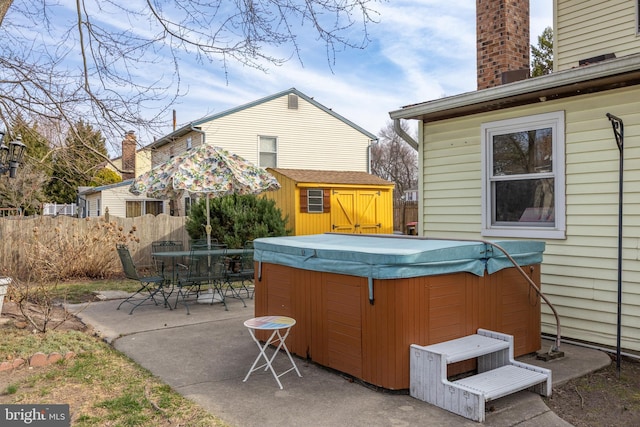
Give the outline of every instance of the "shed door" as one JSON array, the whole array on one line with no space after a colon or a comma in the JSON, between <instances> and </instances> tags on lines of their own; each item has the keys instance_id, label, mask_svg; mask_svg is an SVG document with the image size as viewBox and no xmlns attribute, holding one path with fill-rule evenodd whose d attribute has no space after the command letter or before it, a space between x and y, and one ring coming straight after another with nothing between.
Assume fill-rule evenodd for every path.
<instances>
[{"instance_id":1,"label":"shed door","mask_svg":"<svg viewBox=\"0 0 640 427\"><path fill-rule=\"evenodd\" d=\"M381 223L379 217L380 191L364 191L362 190L357 192L357 202L356 206L358 231L360 233L378 233L381 227Z\"/></svg>"},{"instance_id":2,"label":"shed door","mask_svg":"<svg viewBox=\"0 0 640 427\"><path fill-rule=\"evenodd\" d=\"M333 190L332 193L333 199L336 203L332 203L331 216L331 228L333 232L352 233L357 233L355 212L356 202L356 190Z\"/></svg>"},{"instance_id":3,"label":"shed door","mask_svg":"<svg viewBox=\"0 0 640 427\"><path fill-rule=\"evenodd\" d=\"M335 202L332 206L331 215L332 231L336 232L351 233L378 233L380 229L381 225L379 218L379 205L381 193L376 190L341 190L332 190L332 195Z\"/></svg>"}]
</instances>

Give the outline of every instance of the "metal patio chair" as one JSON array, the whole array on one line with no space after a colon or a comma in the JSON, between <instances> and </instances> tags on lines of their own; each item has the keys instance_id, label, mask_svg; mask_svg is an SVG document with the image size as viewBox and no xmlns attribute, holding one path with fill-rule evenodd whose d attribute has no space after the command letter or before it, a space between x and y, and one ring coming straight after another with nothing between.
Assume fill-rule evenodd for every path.
<instances>
[{"instance_id":1,"label":"metal patio chair","mask_svg":"<svg viewBox=\"0 0 640 427\"><path fill-rule=\"evenodd\" d=\"M176 269L178 265L184 264L184 260L180 258L174 258L160 257L153 256L154 253L182 251L184 246L181 241L172 241L169 240L165 241L158 241L152 242L152 258L157 273L168 281L172 283L176 280Z\"/></svg>"},{"instance_id":2,"label":"metal patio chair","mask_svg":"<svg viewBox=\"0 0 640 427\"><path fill-rule=\"evenodd\" d=\"M131 315L136 308L147 302L153 302L157 307L158 303L156 296L162 297L161 301L165 307L169 306L164 289L165 281L164 277L158 275L152 276L148 276L140 275L127 246L122 244L117 244L117 251L122 264L125 275L128 279L139 281L141 286L138 290L119 304L117 308L119 310L122 305L126 303L134 305L129 313Z\"/></svg>"},{"instance_id":3,"label":"metal patio chair","mask_svg":"<svg viewBox=\"0 0 640 427\"><path fill-rule=\"evenodd\" d=\"M227 286L226 291L231 291L233 295L240 296L241 292L246 292L246 298L253 299L254 291L253 283L254 275L253 244L252 240L245 242L242 255L238 258L230 260L230 268L227 277Z\"/></svg>"},{"instance_id":4,"label":"metal patio chair","mask_svg":"<svg viewBox=\"0 0 640 427\"><path fill-rule=\"evenodd\" d=\"M178 278L175 284L177 292L174 308L181 302L184 304L188 314L190 314L188 298L195 295L196 301L206 292L202 291L206 288L211 290L213 294L211 300L211 304L219 300L225 306L225 310L228 310L222 288L225 267L223 254L218 254L194 253L203 249L196 246L191 249L187 264L182 268L178 270ZM216 295L220 296L218 300L214 299Z\"/></svg>"}]
</instances>

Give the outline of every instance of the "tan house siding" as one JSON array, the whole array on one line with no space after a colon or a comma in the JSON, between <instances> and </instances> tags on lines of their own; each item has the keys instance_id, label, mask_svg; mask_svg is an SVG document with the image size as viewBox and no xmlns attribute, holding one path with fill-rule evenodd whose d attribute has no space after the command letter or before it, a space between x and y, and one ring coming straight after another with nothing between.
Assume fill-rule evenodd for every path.
<instances>
[{"instance_id":1,"label":"tan house siding","mask_svg":"<svg viewBox=\"0 0 640 427\"><path fill-rule=\"evenodd\" d=\"M147 149L141 149L136 152L136 160L135 175L138 176L146 172L151 169L151 151ZM122 170L122 157L117 157L119 158L111 159L111 163L106 163L105 167L114 171L120 174L119 170Z\"/></svg>"},{"instance_id":2,"label":"tan house siding","mask_svg":"<svg viewBox=\"0 0 640 427\"><path fill-rule=\"evenodd\" d=\"M259 136L277 137L277 167L305 169L368 171L368 161L367 148L370 140L359 131L308 102L303 97L298 97L298 109L288 109L288 96L285 94L280 97L215 119L200 126L206 133L207 143L220 146L236 153L257 164L259 152Z\"/></svg>"},{"instance_id":3,"label":"tan house siding","mask_svg":"<svg viewBox=\"0 0 640 427\"><path fill-rule=\"evenodd\" d=\"M640 53L639 37L637 33L637 0L611 0L607 1L595 0L576 1L572 0L555 0L557 7L554 36L554 71L559 71L577 67L580 61L601 55L613 53L618 58L631 54Z\"/></svg>"},{"instance_id":4,"label":"tan house siding","mask_svg":"<svg viewBox=\"0 0 640 427\"><path fill-rule=\"evenodd\" d=\"M167 161L173 157L187 151L188 147L188 139L191 139L192 148L201 145L202 135L200 132L193 131L186 135L180 137L171 143L160 146L151 150L151 157L149 161L150 165L154 167Z\"/></svg>"},{"instance_id":5,"label":"tan house siding","mask_svg":"<svg viewBox=\"0 0 640 427\"><path fill-rule=\"evenodd\" d=\"M626 88L493 112L425 124L423 128L424 142L421 146L424 203L421 234L432 237L480 238L481 167L480 126L484 122L565 110L566 132L566 240L547 239L542 268L542 288L560 314L563 336L615 346L616 334L617 292L618 180L619 153L610 124L605 115L609 112L625 120L624 214L623 267L622 347L640 352L640 322L640 243L640 151L637 143L640 133L640 113L637 107L640 96L640 86ZM555 320L547 306L543 305L542 324L544 333L555 334Z\"/></svg>"}]
</instances>

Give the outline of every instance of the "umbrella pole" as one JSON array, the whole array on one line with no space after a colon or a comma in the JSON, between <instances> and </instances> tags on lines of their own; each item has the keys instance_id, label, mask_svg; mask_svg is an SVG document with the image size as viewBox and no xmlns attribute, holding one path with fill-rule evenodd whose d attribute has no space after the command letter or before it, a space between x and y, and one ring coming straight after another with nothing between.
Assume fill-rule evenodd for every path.
<instances>
[{"instance_id":1,"label":"umbrella pole","mask_svg":"<svg viewBox=\"0 0 640 427\"><path fill-rule=\"evenodd\" d=\"M210 209L209 198L209 194L206 194L206 223L207 223L205 228L207 236L207 249L211 249L211 232L212 228L210 224Z\"/></svg>"}]
</instances>

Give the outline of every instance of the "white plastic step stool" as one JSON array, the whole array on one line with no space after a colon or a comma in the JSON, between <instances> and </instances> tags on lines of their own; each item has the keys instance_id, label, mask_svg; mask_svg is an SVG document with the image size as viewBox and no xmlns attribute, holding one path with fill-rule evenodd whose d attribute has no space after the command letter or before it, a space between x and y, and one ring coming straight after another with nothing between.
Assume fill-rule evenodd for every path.
<instances>
[{"instance_id":1,"label":"white plastic step stool","mask_svg":"<svg viewBox=\"0 0 640 427\"><path fill-rule=\"evenodd\" d=\"M485 421L485 403L525 389L529 389L545 396L550 396L552 392L551 370L516 361L513 357L513 336L478 328L477 334L427 346L411 345L410 354L410 392L411 396L475 421L481 422ZM477 374L454 381L447 380L447 365L454 362L477 358Z\"/></svg>"}]
</instances>

